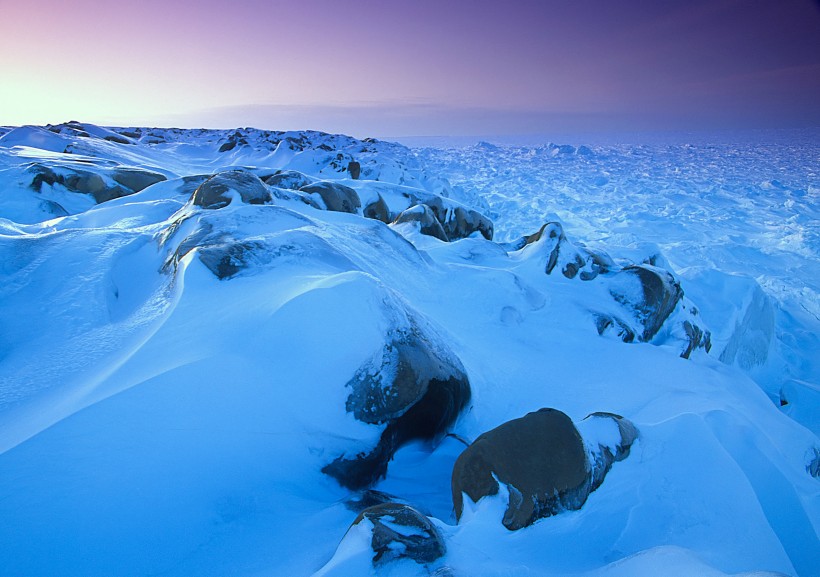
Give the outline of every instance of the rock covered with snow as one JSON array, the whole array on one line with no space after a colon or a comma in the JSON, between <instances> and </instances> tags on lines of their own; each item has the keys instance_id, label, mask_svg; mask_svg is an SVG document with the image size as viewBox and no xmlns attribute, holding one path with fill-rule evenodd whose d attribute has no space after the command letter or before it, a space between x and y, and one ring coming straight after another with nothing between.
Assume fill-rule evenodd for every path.
<instances>
[{"instance_id":1,"label":"rock covered with snow","mask_svg":"<svg viewBox=\"0 0 820 577\"><path fill-rule=\"evenodd\" d=\"M255 175L246 171L234 170L215 174L200 185L194 192L191 198L192 204L208 209L222 208L231 202L232 194L236 194L242 202L250 204L263 204L271 201L271 194L259 178Z\"/></svg>"},{"instance_id":2,"label":"rock covered with snow","mask_svg":"<svg viewBox=\"0 0 820 577\"><path fill-rule=\"evenodd\" d=\"M485 497L499 493L499 484L504 484L509 495L502 523L509 530L522 529L543 518L582 507L590 493L599 487L613 462L625 458L638 435L634 425L617 415L593 414L588 419L605 419L615 426L615 441L594 440L594 446L588 448L572 420L563 412L553 409L542 409L510 421L480 435L459 457L454 466L452 477L452 492L456 517L462 517L465 495L474 503Z\"/></svg>"},{"instance_id":3,"label":"rock covered with snow","mask_svg":"<svg viewBox=\"0 0 820 577\"><path fill-rule=\"evenodd\" d=\"M346 385L350 390L345 407L360 422L377 425L386 425L376 446L367 453L361 453L352 458L343 456L324 467L322 471L337 479L341 484L352 489L359 489L370 486L385 475L389 462L398 448L412 440L437 440L448 432L464 409L468 406L471 396L470 382L461 363L443 342L431 332L431 327L425 326L409 311L398 310L399 304L394 301L396 324L390 328L384 345L361 367Z\"/></svg>"},{"instance_id":4,"label":"rock covered with snow","mask_svg":"<svg viewBox=\"0 0 820 577\"><path fill-rule=\"evenodd\" d=\"M428 518L410 506L394 503L388 503L367 508L361 512L354 522L353 526L368 522L372 525L371 547L374 553L373 564L382 564L402 558L408 558L419 564L429 564L443 556L446 550L444 542L438 531Z\"/></svg>"}]
</instances>

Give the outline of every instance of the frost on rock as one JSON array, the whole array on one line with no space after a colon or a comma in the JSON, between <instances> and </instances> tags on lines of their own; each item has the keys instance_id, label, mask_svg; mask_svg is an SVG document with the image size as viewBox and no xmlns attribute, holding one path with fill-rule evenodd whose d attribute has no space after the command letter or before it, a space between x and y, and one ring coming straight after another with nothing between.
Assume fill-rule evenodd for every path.
<instances>
[{"instance_id":1,"label":"frost on rock","mask_svg":"<svg viewBox=\"0 0 820 577\"><path fill-rule=\"evenodd\" d=\"M539 519L557 514L563 510L580 509L590 493L599 487L613 462L623 460L629 453L629 448L637 437L637 432L633 425L617 415L602 413L594 414L587 418L612 421L618 436L614 441L598 441L588 450L578 429L567 415L555 409L542 409L503 424L482 434L460 455L453 468L452 481L452 494L456 516L460 519L464 506L464 494L476 503L483 497L498 494L500 482L507 487L509 498L502 522L508 530L517 530L530 525Z\"/></svg>"}]
</instances>

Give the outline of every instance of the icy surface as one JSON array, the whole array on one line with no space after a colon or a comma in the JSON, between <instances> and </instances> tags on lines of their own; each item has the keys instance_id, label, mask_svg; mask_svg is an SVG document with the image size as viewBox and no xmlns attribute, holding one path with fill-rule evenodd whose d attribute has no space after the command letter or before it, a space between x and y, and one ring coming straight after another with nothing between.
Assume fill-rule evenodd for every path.
<instances>
[{"instance_id":1,"label":"icy surface","mask_svg":"<svg viewBox=\"0 0 820 577\"><path fill-rule=\"evenodd\" d=\"M684 134L675 136L676 141L645 145L496 145L484 142L469 146L416 149L415 156L426 167L451 181L454 197L485 210L495 222L496 240L510 240L535 231L547 220L556 218L564 224L567 234L593 247L605 246L612 255L636 258L660 251L685 281L686 293L695 300L712 331L717 352L755 378L774 400L790 378L820 384L820 182L820 132L806 133L762 133L758 137L721 135L717 144L704 143L702 135L689 145ZM804 423L820 432L817 421Z\"/></svg>"},{"instance_id":2,"label":"icy surface","mask_svg":"<svg viewBox=\"0 0 820 577\"><path fill-rule=\"evenodd\" d=\"M818 146L761 146L506 147L487 144L459 149L418 149L313 132L217 131L106 128L70 123L6 130L0 138L0 568L2 576L418 575L493 576L815 575L820 564L820 500L818 420ZM346 534L357 513L349 504L359 499L320 470L340 455L354 456L373 447L385 426L358 421L346 408L348 382L412 316L430 346L456 355L470 380L472 400L448 437L405 444L374 488L428 514L445 540L447 554L430 567L406 559L374 569L365 522ZM564 512L512 533L501 525L506 495L481 499L455 523L450 493L451 467L466 444L488 429L542 407L559 408L577 422L596 410L617 413L633 422L641 436L579 511ZM597 334L594 313L618 311L605 274L588 281L544 272L544 243L514 249L504 244L559 219L570 242L608 251L619 263L649 261L677 272L686 296L651 342L629 344ZM245 204L236 193L223 208L205 209L189 202L205 175L240 167L264 179L281 169L354 187L364 205L381 197L394 215L408 207L413 197L484 209L495 219L496 242L475 235L449 244L413 228L320 209L298 190L272 187L268 204ZM169 179L104 203L55 181L31 183L43 166L63 175L82 169L106 177L118 167L156 171ZM697 306L715 343L683 360L673 329ZM592 424L582 430L587 443L613 444L616 430ZM357 180L347 168L354 159L362 168Z\"/></svg>"}]
</instances>

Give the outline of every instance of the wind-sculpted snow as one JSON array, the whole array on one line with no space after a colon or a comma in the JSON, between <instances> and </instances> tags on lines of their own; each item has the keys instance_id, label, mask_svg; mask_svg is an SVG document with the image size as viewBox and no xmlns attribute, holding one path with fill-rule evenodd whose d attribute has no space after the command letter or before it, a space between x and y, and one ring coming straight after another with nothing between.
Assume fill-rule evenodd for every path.
<instances>
[{"instance_id":1,"label":"wind-sculpted snow","mask_svg":"<svg viewBox=\"0 0 820 577\"><path fill-rule=\"evenodd\" d=\"M474 201L486 174L452 188L442 174L460 178L445 161L456 152L413 151L396 144L311 132L105 128L75 123L0 131L0 575L496 575L523 574L543 576L813 574L819 563L820 494L817 475L820 439L796 421L816 424L816 383L790 373L813 335L784 334L790 309L756 281L712 269L706 261L682 273L658 249L662 238L639 248L600 244L602 235L585 236L571 214L535 210L545 199L508 196L501 212L498 191L487 190L494 220ZM487 492L461 491L453 471L498 431L515 431L518 420L545 407L554 408L573 452L568 461L548 439L517 440L506 433L477 477ZM743 372L790 378L774 402ZM567 155L607 166L597 149L544 148L551 159ZM484 146L458 162L514 158L518 152ZM518 453L539 463L513 479Z\"/></svg>"}]
</instances>

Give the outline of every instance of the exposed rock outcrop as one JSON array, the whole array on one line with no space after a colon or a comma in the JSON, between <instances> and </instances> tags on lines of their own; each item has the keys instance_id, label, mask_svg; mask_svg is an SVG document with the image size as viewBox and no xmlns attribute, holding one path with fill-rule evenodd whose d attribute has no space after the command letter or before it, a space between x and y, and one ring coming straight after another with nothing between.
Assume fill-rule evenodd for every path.
<instances>
[{"instance_id":1,"label":"exposed rock outcrop","mask_svg":"<svg viewBox=\"0 0 820 577\"><path fill-rule=\"evenodd\" d=\"M390 212L389 208L381 195L377 195L376 199L372 201L363 208L363 215L367 218L378 220L385 223L390 223Z\"/></svg>"},{"instance_id":2,"label":"exposed rock outcrop","mask_svg":"<svg viewBox=\"0 0 820 577\"><path fill-rule=\"evenodd\" d=\"M437 196L432 196L423 201L433 212L443 229L448 239L452 241L468 237L478 231L486 240L492 240L494 232L494 227L491 220L478 212Z\"/></svg>"},{"instance_id":3,"label":"exposed rock outcrop","mask_svg":"<svg viewBox=\"0 0 820 577\"><path fill-rule=\"evenodd\" d=\"M361 164L356 161L350 161L348 165L348 170L352 179L356 180L359 179L361 172Z\"/></svg>"},{"instance_id":4,"label":"exposed rock outcrop","mask_svg":"<svg viewBox=\"0 0 820 577\"><path fill-rule=\"evenodd\" d=\"M464 505L462 496L466 494L474 503L484 497L498 494L500 482L507 487L509 499L502 523L507 529L516 530L532 524L536 520L556 514L563 510L579 509L586 502L588 495L600 485L613 462L621 460L628 455L630 447L638 434L632 424L616 415L601 413L592 414L591 419L605 419L617 422L620 439L614 446L596 443L596 447L587 447L579 431L567 415L555 409L542 409L503 424L479 436L459 457L454 465L452 477L452 496L457 519L461 517Z\"/></svg>"},{"instance_id":5,"label":"exposed rock outcrop","mask_svg":"<svg viewBox=\"0 0 820 577\"><path fill-rule=\"evenodd\" d=\"M70 192L91 195L97 203L106 202L110 200L133 194L142 190L153 184L166 180L164 175L146 170L128 167L119 167L114 169L100 168L97 172L74 166L60 168L59 172L43 164L33 163L27 170L33 177L30 185L32 189L42 193L43 185L60 185Z\"/></svg>"},{"instance_id":6,"label":"exposed rock outcrop","mask_svg":"<svg viewBox=\"0 0 820 577\"><path fill-rule=\"evenodd\" d=\"M257 176L249 172L238 170L233 170L215 174L199 186L194 192L191 199L193 204L208 209L222 208L230 203L232 196L232 192L238 195L242 202L249 204L264 204L272 201L271 193Z\"/></svg>"},{"instance_id":7,"label":"exposed rock outcrop","mask_svg":"<svg viewBox=\"0 0 820 577\"><path fill-rule=\"evenodd\" d=\"M354 189L338 183L330 181L321 181L301 187L299 190L309 194L315 194L319 196L323 202L327 210L336 212L357 213L361 206L361 202L358 195Z\"/></svg>"},{"instance_id":8,"label":"exposed rock outcrop","mask_svg":"<svg viewBox=\"0 0 820 577\"><path fill-rule=\"evenodd\" d=\"M450 242L448 237L432 210L426 205L420 204L412 207L402 212L395 220L393 224L417 223L419 232L425 235L434 237L445 242Z\"/></svg>"},{"instance_id":9,"label":"exposed rock outcrop","mask_svg":"<svg viewBox=\"0 0 820 577\"><path fill-rule=\"evenodd\" d=\"M643 329L639 339L645 342L651 340L675 308L683 296L683 292L678 281L668 271L648 265L630 265L614 274L609 287L609 291L613 298L633 312L636 319Z\"/></svg>"},{"instance_id":10,"label":"exposed rock outcrop","mask_svg":"<svg viewBox=\"0 0 820 577\"><path fill-rule=\"evenodd\" d=\"M347 384L351 391L346 402L346 408L357 420L370 424L386 425L375 449L352 458L339 457L321 470L334 478L342 485L352 489L361 489L372 485L386 473L388 463L397 449L408 441L416 439L433 440L442 436L447 432L470 401L471 391L469 381L460 362L442 343L436 343L426 335L418 324L411 320L411 327L395 330L383 348L368 362L364 364Z\"/></svg>"},{"instance_id":11,"label":"exposed rock outcrop","mask_svg":"<svg viewBox=\"0 0 820 577\"><path fill-rule=\"evenodd\" d=\"M295 170L280 170L264 179L265 183L271 186L286 189L296 190L314 183L315 179Z\"/></svg>"},{"instance_id":12,"label":"exposed rock outcrop","mask_svg":"<svg viewBox=\"0 0 820 577\"><path fill-rule=\"evenodd\" d=\"M367 508L358 515L352 526L368 523L372 526L371 533L370 546L374 554L372 560L374 565L380 565L400 559L410 559L419 564L428 564L434 562L445 554L446 548L443 538L428 518L411 506L397 503L386 503Z\"/></svg>"},{"instance_id":13,"label":"exposed rock outcrop","mask_svg":"<svg viewBox=\"0 0 820 577\"><path fill-rule=\"evenodd\" d=\"M121 185L135 192L138 192L156 183L168 180L164 175L154 172L142 169L123 167L125 168L118 168L113 171L112 178Z\"/></svg>"}]
</instances>

